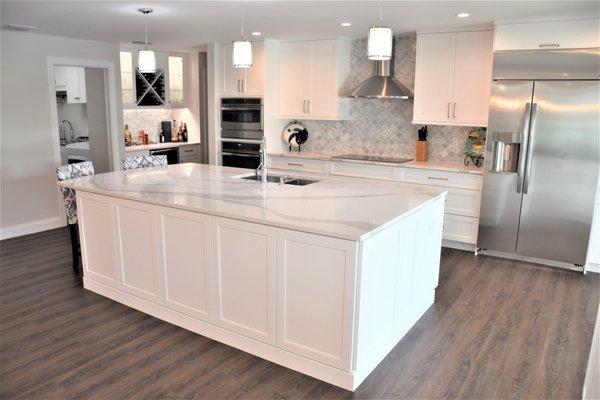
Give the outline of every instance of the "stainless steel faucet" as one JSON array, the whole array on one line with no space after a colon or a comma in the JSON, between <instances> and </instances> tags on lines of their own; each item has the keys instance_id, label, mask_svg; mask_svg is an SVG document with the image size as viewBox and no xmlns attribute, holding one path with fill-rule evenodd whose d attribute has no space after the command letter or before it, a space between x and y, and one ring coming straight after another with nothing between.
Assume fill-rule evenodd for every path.
<instances>
[{"instance_id":1,"label":"stainless steel faucet","mask_svg":"<svg viewBox=\"0 0 600 400\"><path fill-rule=\"evenodd\" d=\"M263 136L260 143L260 163L256 171L256 175L260 177L262 182L266 182L268 173L267 161L266 144L266 138L267 137Z\"/></svg>"},{"instance_id":2,"label":"stainless steel faucet","mask_svg":"<svg viewBox=\"0 0 600 400\"><path fill-rule=\"evenodd\" d=\"M60 139L65 141L66 143L70 143L74 138L74 131L71 122L68 120L62 120L59 124L59 131ZM65 125L68 125L68 131L66 130ZM68 137L67 135L68 132Z\"/></svg>"}]
</instances>

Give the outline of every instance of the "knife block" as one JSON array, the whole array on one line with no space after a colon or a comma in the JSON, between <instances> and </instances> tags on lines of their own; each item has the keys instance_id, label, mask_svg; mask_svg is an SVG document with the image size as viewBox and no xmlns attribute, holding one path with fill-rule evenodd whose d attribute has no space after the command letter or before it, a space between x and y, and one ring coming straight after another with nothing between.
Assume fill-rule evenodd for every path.
<instances>
[{"instance_id":1,"label":"knife block","mask_svg":"<svg viewBox=\"0 0 600 400\"><path fill-rule=\"evenodd\" d=\"M428 142L426 141L417 141L416 144L415 160L424 162L427 161L427 156Z\"/></svg>"}]
</instances>

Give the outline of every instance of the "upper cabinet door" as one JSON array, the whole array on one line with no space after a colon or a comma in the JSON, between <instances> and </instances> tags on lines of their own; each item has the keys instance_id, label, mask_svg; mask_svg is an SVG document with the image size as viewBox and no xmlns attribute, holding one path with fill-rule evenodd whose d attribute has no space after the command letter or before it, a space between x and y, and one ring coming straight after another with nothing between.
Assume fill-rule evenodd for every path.
<instances>
[{"instance_id":1,"label":"upper cabinet door","mask_svg":"<svg viewBox=\"0 0 600 400\"><path fill-rule=\"evenodd\" d=\"M307 53L305 50L306 46L304 42L280 43L280 68L279 87L280 91L279 100L279 113L282 118L306 117L306 106L307 94L305 88L305 66Z\"/></svg>"},{"instance_id":2,"label":"upper cabinet door","mask_svg":"<svg viewBox=\"0 0 600 400\"><path fill-rule=\"evenodd\" d=\"M186 58L182 55L168 55L168 85L169 89L168 94L168 103L173 107L183 107L186 103L186 80L187 68Z\"/></svg>"},{"instance_id":3,"label":"upper cabinet door","mask_svg":"<svg viewBox=\"0 0 600 400\"><path fill-rule=\"evenodd\" d=\"M54 83L55 87L63 87L63 89L66 85L66 67L64 66L55 66L54 69Z\"/></svg>"},{"instance_id":4,"label":"upper cabinet door","mask_svg":"<svg viewBox=\"0 0 600 400\"><path fill-rule=\"evenodd\" d=\"M310 49L309 77L310 87L310 92L307 101L306 110L309 115L316 116L323 118L335 118L337 114L338 90L337 67L337 40L324 40L311 42Z\"/></svg>"},{"instance_id":5,"label":"upper cabinet door","mask_svg":"<svg viewBox=\"0 0 600 400\"><path fill-rule=\"evenodd\" d=\"M460 32L456 34L454 78L454 90L452 110L452 120L468 126L487 126L491 83L492 63L493 54L492 50L493 36L493 31L479 31L475 32Z\"/></svg>"},{"instance_id":6,"label":"upper cabinet door","mask_svg":"<svg viewBox=\"0 0 600 400\"><path fill-rule=\"evenodd\" d=\"M454 57L455 33L441 33L439 34L420 34L417 38L417 46L414 101L413 123L446 124L451 118L452 86L454 71Z\"/></svg>"},{"instance_id":7,"label":"upper cabinet door","mask_svg":"<svg viewBox=\"0 0 600 400\"><path fill-rule=\"evenodd\" d=\"M224 96L239 96L241 93L241 76L240 69L233 67L232 59L233 53L233 48L232 44L227 44L222 46L222 91Z\"/></svg>"},{"instance_id":8,"label":"upper cabinet door","mask_svg":"<svg viewBox=\"0 0 600 400\"><path fill-rule=\"evenodd\" d=\"M263 92L264 68L264 47L262 42L252 43L253 61L253 66L250 68L240 70L242 79L241 88L244 95L249 96L262 96Z\"/></svg>"},{"instance_id":9,"label":"upper cabinet door","mask_svg":"<svg viewBox=\"0 0 600 400\"><path fill-rule=\"evenodd\" d=\"M120 54L121 86L122 92L122 101L123 105L136 105L135 80L135 74L133 60L133 52L129 51L121 51Z\"/></svg>"},{"instance_id":10,"label":"upper cabinet door","mask_svg":"<svg viewBox=\"0 0 600 400\"><path fill-rule=\"evenodd\" d=\"M67 98L67 102L73 104L86 102L85 85L85 69L81 67L77 67L67 66L65 68L66 84Z\"/></svg>"}]
</instances>

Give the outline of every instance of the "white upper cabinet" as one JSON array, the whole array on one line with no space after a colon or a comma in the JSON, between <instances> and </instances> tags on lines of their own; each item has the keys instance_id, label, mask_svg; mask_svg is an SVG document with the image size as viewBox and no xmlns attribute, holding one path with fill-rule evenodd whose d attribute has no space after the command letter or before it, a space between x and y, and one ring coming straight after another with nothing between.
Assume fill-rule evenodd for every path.
<instances>
[{"instance_id":1,"label":"white upper cabinet","mask_svg":"<svg viewBox=\"0 0 600 400\"><path fill-rule=\"evenodd\" d=\"M55 66L54 69L54 83L55 87L57 90L61 88L65 91L66 83L66 67L64 66Z\"/></svg>"},{"instance_id":2,"label":"white upper cabinet","mask_svg":"<svg viewBox=\"0 0 600 400\"><path fill-rule=\"evenodd\" d=\"M67 102L75 104L76 103L86 103L86 96L85 73L85 68L81 67L77 67L67 66L65 69L66 82Z\"/></svg>"},{"instance_id":3,"label":"white upper cabinet","mask_svg":"<svg viewBox=\"0 0 600 400\"><path fill-rule=\"evenodd\" d=\"M520 23L500 23L495 26L495 31L494 50L550 49L563 48L588 48L600 46L600 33L598 19L583 19L581 20L555 21L547 21Z\"/></svg>"},{"instance_id":4,"label":"white upper cabinet","mask_svg":"<svg viewBox=\"0 0 600 400\"><path fill-rule=\"evenodd\" d=\"M120 54L121 83L122 95L122 99L123 105L135 105L136 101L135 84L135 72L133 62L133 53L129 51L121 51Z\"/></svg>"},{"instance_id":5,"label":"white upper cabinet","mask_svg":"<svg viewBox=\"0 0 600 400\"><path fill-rule=\"evenodd\" d=\"M183 107L186 103L186 97L187 91L185 90L187 82L186 66L187 68L186 57L183 55L168 55L168 73L167 77L168 91L168 104L173 107Z\"/></svg>"},{"instance_id":6,"label":"white upper cabinet","mask_svg":"<svg viewBox=\"0 0 600 400\"><path fill-rule=\"evenodd\" d=\"M253 64L251 68L233 68L232 59L233 44L227 44L222 46L222 57L221 61L222 69L222 92L223 96L241 97L254 97L263 95L264 67L264 46L262 42L252 42L252 49L253 55L252 60Z\"/></svg>"},{"instance_id":7,"label":"white upper cabinet","mask_svg":"<svg viewBox=\"0 0 600 400\"><path fill-rule=\"evenodd\" d=\"M325 40L302 42L289 42L280 44L279 97L279 114L280 118L336 120L348 118L348 99L341 97L344 84L348 73L350 61L350 42L342 38Z\"/></svg>"},{"instance_id":8,"label":"white upper cabinet","mask_svg":"<svg viewBox=\"0 0 600 400\"><path fill-rule=\"evenodd\" d=\"M420 33L417 37L417 49L413 119L413 123L420 124L475 126L487 126L492 65L493 31L467 31L465 32L435 33Z\"/></svg>"}]
</instances>

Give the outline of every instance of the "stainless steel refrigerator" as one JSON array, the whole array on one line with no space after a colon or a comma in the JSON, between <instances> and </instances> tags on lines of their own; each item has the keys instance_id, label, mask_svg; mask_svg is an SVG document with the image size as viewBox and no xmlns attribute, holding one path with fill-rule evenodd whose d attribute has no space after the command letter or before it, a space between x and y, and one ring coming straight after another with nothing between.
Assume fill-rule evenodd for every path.
<instances>
[{"instance_id":1,"label":"stainless steel refrigerator","mask_svg":"<svg viewBox=\"0 0 600 400\"><path fill-rule=\"evenodd\" d=\"M569 264L576 268L585 265L599 175L600 141L600 49L577 50L510 51L494 53L493 76L486 146L481 212L477 246L480 252L516 258L546 260Z\"/></svg>"}]
</instances>

